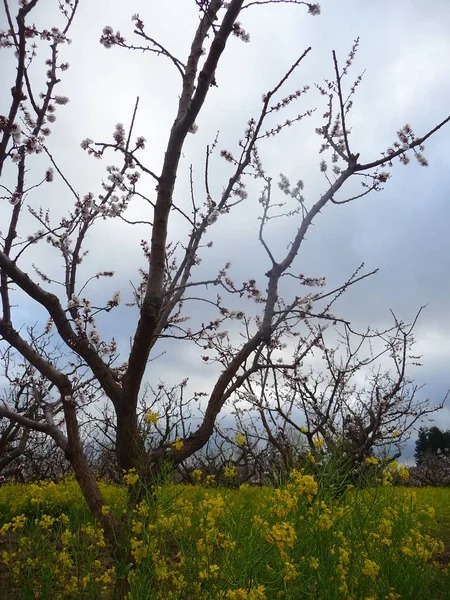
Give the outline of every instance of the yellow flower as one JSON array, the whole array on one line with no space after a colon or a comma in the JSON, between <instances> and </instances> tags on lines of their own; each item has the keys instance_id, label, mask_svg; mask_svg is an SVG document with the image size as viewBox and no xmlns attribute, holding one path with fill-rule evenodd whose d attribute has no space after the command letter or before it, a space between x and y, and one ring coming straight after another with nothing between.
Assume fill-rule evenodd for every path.
<instances>
[{"instance_id":1,"label":"yellow flower","mask_svg":"<svg viewBox=\"0 0 450 600\"><path fill-rule=\"evenodd\" d=\"M219 567L217 564L213 564L211 565L210 565L208 570L206 570L200 571L199 575L200 579L218 578Z\"/></svg>"},{"instance_id":2,"label":"yellow flower","mask_svg":"<svg viewBox=\"0 0 450 600\"><path fill-rule=\"evenodd\" d=\"M318 492L318 485L313 476L309 475L303 475L302 471L294 469L290 475L291 485L296 494L300 495L305 494L308 502L312 502L314 496L316 496Z\"/></svg>"},{"instance_id":3,"label":"yellow flower","mask_svg":"<svg viewBox=\"0 0 450 600\"><path fill-rule=\"evenodd\" d=\"M260 585L255 588L247 589L240 588L236 590L229 590L226 596L227 600L266 600L265 590L264 586Z\"/></svg>"},{"instance_id":4,"label":"yellow flower","mask_svg":"<svg viewBox=\"0 0 450 600\"><path fill-rule=\"evenodd\" d=\"M365 459L366 464L373 465L378 465L379 463L378 459L376 457L372 456L368 457Z\"/></svg>"},{"instance_id":5,"label":"yellow flower","mask_svg":"<svg viewBox=\"0 0 450 600\"><path fill-rule=\"evenodd\" d=\"M124 470L123 473L123 479L126 485L130 486L135 484L138 481L139 477L138 473L137 473L135 468L131 468L128 472Z\"/></svg>"},{"instance_id":6,"label":"yellow flower","mask_svg":"<svg viewBox=\"0 0 450 600\"><path fill-rule=\"evenodd\" d=\"M239 447L243 446L246 442L245 436L240 433L239 432L236 436L236 442Z\"/></svg>"},{"instance_id":7,"label":"yellow flower","mask_svg":"<svg viewBox=\"0 0 450 600\"><path fill-rule=\"evenodd\" d=\"M305 428L307 427L301 426L300 428L300 432L304 433L305 434L309 431Z\"/></svg>"},{"instance_id":8,"label":"yellow flower","mask_svg":"<svg viewBox=\"0 0 450 600\"><path fill-rule=\"evenodd\" d=\"M384 471L383 474L382 481L382 485L386 487L391 485L393 478L393 476L391 472L389 471Z\"/></svg>"},{"instance_id":9,"label":"yellow flower","mask_svg":"<svg viewBox=\"0 0 450 600\"><path fill-rule=\"evenodd\" d=\"M232 478L237 476L237 471L235 466L230 466L232 467L225 466L224 469L224 476L227 478Z\"/></svg>"},{"instance_id":10,"label":"yellow flower","mask_svg":"<svg viewBox=\"0 0 450 600\"><path fill-rule=\"evenodd\" d=\"M385 596L385 600L399 600L401 597L401 595L395 592L395 589L391 587L388 595Z\"/></svg>"},{"instance_id":11,"label":"yellow flower","mask_svg":"<svg viewBox=\"0 0 450 600\"><path fill-rule=\"evenodd\" d=\"M17 516L12 518L12 523L11 521L13 531L16 531L23 528L26 522L26 516L23 514L21 514Z\"/></svg>"},{"instance_id":12,"label":"yellow flower","mask_svg":"<svg viewBox=\"0 0 450 600\"><path fill-rule=\"evenodd\" d=\"M293 581L298 577L298 573L296 570L295 566L292 562L286 561L285 564L285 568L284 581L288 582L289 581Z\"/></svg>"},{"instance_id":13,"label":"yellow flower","mask_svg":"<svg viewBox=\"0 0 450 600\"><path fill-rule=\"evenodd\" d=\"M54 518L49 515L44 514L39 522L38 518L37 520L36 518L35 523L40 525L43 529L48 529L52 526L55 521L55 518Z\"/></svg>"},{"instance_id":14,"label":"yellow flower","mask_svg":"<svg viewBox=\"0 0 450 600\"><path fill-rule=\"evenodd\" d=\"M394 472L397 471L398 467L398 465L397 461L394 460L389 463L389 469Z\"/></svg>"},{"instance_id":15,"label":"yellow flower","mask_svg":"<svg viewBox=\"0 0 450 600\"><path fill-rule=\"evenodd\" d=\"M145 417L145 421L149 424L157 424L159 417L159 413L157 412L153 412L153 411L149 409L147 412Z\"/></svg>"},{"instance_id":16,"label":"yellow flower","mask_svg":"<svg viewBox=\"0 0 450 600\"><path fill-rule=\"evenodd\" d=\"M178 437L177 437L174 443L173 441L172 444L176 451L180 451L184 446L184 443L182 439Z\"/></svg>"},{"instance_id":17,"label":"yellow flower","mask_svg":"<svg viewBox=\"0 0 450 600\"><path fill-rule=\"evenodd\" d=\"M292 548L294 544L296 537L296 533L294 529L290 523L286 522L282 522L276 524L271 527L269 531L267 536L267 540L272 544L276 545L280 553L281 557L285 560L286 556L285 546Z\"/></svg>"},{"instance_id":18,"label":"yellow flower","mask_svg":"<svg viewBox=\"0 0 450 600\"><path fill-rule=\"evenodd\" d=\"M319 567L319 561L317 557L312 557L309 564L310 568L314 569L318 569Z\"/></svg>"},{"instance_id":19,"label":"yellow flower","mask_svg":"<svg viewBox=\"0 0 450 600\"><path fill-rule=\"evenodd\" d=\"M408 479L409 477L409 472L407 468L403 465L400 465L398 474L401 479Z\"/></svg>"},{"instance_id":20,"label":"yellow flower","mask_svg":"<svg viewBox=\"0 0 450 600\"><path fill-rule=\"evenodd\" d=\"M399 437L399 433L398 431L394 431L392 435L393 435L393 438L395 438Z\"/></svg>"},{"instance_id":21,"label":"yellow flower","mask_svg":"<svg viewBox=\"0 0 450 600\"><path fill-rule=\"evenodd\" d=\"M132 529L133 533L138 534L138 535L142 533L144 526L143 522L141 521L137 521L133 520L132 523Z\"/></svg>"},{"instance_id":22,"label":"yellow flower","mask_svg":"<svg viewBox=\"0 0 450 600\"><path fill-rule=\"evenodd\" d=\"M316 462L315 459L315 458L311 452L309 451L307 454L306 458L313 464Z\"/></svg>"},{"instance_id":23,"label":"yellow flower","mask_svg":"<svg viewBox=\"0 0 450 600\"><path fill-rule=\"evenodd\" d=\"M324 445L324 440L320 435L316 436L316 437L313 442L315 447L318 448L322 448Z\"/></svg>"},{"instance_id":24,"label":"yellow flower","mask_svg":"<svg viewBox=\"0 0 450 600\"><path fill-rule=\"evenodd\" d=\"M191 474L193 479L198 482L201 480L203 474L201 470L199 469L194 469Z\"/></svg>"},{"instance_id":25,"label":"yellow flower","mask_svg":"<svg viewBox=\"0 0 450 600\"><path fill-rule=\"evenodd\" d=\"M361 571L365 575L373 579L375 579L377 576L379 572L380 568L377 563L369 559L365 559L364 561L364 565Z\"/></svg>"}]
</instances>

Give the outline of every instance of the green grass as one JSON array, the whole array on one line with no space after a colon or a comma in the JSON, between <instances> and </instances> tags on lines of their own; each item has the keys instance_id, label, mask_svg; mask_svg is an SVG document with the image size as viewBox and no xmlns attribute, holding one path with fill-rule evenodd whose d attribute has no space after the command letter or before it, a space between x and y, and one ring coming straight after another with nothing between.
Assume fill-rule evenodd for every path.
<instances>
[{"instance_id":1,"label":"green grass","mask_svg":"<svg viewBox=\"0 0 450 600\"><path fill-rule=\"evenodd\" d=\"M239 489L165 484L157 488L156 498L133 509L127 506L126 488L102 483L102 490L110 509L125 521L135 562L134 566L114 564L102 534L93 521L75 482L70 480L55 484L11 484L0 487L0 585L2 599L113 599L116 577L128 577L131 585L131 600L167 599L192 600L212 599L235 600L289 599L294 600L450 600L448 556L438 539L450 546L450 489L414 489L379 485L361 490L351 489L337 499L310 476L295 471L292 478L279 489L243 487Z\"/></svg>"}]
</instances>

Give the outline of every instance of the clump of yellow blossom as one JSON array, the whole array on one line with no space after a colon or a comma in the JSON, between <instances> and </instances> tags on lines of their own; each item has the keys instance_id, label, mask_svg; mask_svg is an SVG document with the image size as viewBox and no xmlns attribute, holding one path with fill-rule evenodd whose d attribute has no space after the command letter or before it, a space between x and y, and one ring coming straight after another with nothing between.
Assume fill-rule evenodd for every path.
<instances>
[{"instance_id":1,"label":"clump of yellow blossom","mask_svg":"<svg viewBox=\"0 0 450 600\"><path fill-rule=\"evenodd\" d=\"M236 436L236 442L238 446L242 447L246 442L245 436L240 433L239 432Z\"/></svg>"},{"instance_id":2,"label":"clump of yellow blossom","mask_svg":"<svg viewBox=\"0 0 450 600\"><path fill-rule=\"evenodd\" d=\"M290 481L289 485L291 490L295 493L300 496L305 495L308 501L308 502L312 502L314 496L316 496L318 492L318 484L312 475L304 475L302 471L294 469L290 475Z\"/></svg>"},{"instance_id":3,"label":"clump of yellow blossom","mask_svg":"<svg viewBox=\"0 0 450 600\"><path fill-rule=\"evenodd\" d=\"M171 442L172 445L176 451L180 451L184 446L184 444L183 440L179 437L178 436L174 442Z\"/></svg>"},{"instance_id":4,"label":"clump of yellow blossom","mask_svg":"<svg viewBox=\"0 0 450 600\"><path fill-rule=\"evenodd\" d=\"M315 437L315 438L313 441L315 447L318 448L322 448L324 445L324 438L319 435Z\"/></svg>"},{"instance_id":5,"label":"clump of yellow blossom","mask_svg":"<svg viewBox=\"0 0 450 600\"><path fill-rule=\"evenodd\" d=\"M309 450L306 456L307 460L311 462L313 465L316 461L314 456Z\"/></svg>"},{"instance_id":6,"label":"clump of yellow blossom","mask_svg":"<svg viewBox=\"0 0 450 600\"><path fill-rule=\"evenodd\" d=\"M369 559L365 559L364 561L364 565L361 571L365 575L373 579L375 579L377 576L379 572L380 568L378 564L376 562Z\"/></svg>"},{"instance_id":7,"label":"clump of yellow blossom","mask_svg":"<svg viewBox=\"0 0 450 600\"><path fill-rule=\"evenodd\" d=\"M233 478L237 476L237 473L236 466L230 466L232 467L225 466L224 469L224 476L227 478Z\"/></svg>"},{"instance_id":8,"label":"clump of yellow blossom","mask_svg":"<svg viewBox=\"0 0 450 600\"><path fill-rule=\"evenodd\" d=\"M191 474L192 477L194 481L199 482L200 482L201 479L203 475L202 471L199 469L194 469Z\"/></svg>"},{"instance_id":9,"label":"clump of yellow blossom","mask_svg":"<svg viewBox=\"0 0 450 600\"><path fill-rule=\"evenodd\" d=\"M133 468L128 471L128 473L125 469L123 472L123 480L125 484L129 486L133 485L138 481L139 477L138 473L137 473L135 468Z\"/></svg>"},{"instance_id":10,"label":"clump of yellow blossom","mask_svg":"<svg viewBox=\"0 0 450 600\"><path fill-rule=\"evenodd\" d=\"M379 463L378 459L376 457L372 456L368 457L367 457L365 461L367 465L378 465Z\"/></svg>"},{"instance_id":11,"label":"clump of yellow blossom","mask_svg":"<svg viewBox=\"0 0 450 600\"><path fill-rule=\"evenodd\" d=\"M408 479L409 477L409 471L404 465L400 465L398 472L399 477L404 480Z\"/></svg>"},{"instance_id":12,"label":"clump of yellow blossom","mask_svg":"<svg viewBox=\"0 0 450 600\"><path fill-rule=\"evenodd\" d=\"M157 424L159 418L159 414L158 412L154 412L150 409L146 412L145 419L146 423L151 424Z\"/></svg>"},{"instance_id":13,"label":"clump of yellow blossom","mask_svg":"<svg viewBox=\"0 0 450 600\"><path fill-rule=\"evenodd\" d=\"M227 600L266 600L265 590L264 586L258 585L257 587L249 589L244 589L240 588L236 590L229 590L227 596Z\"/></svg>"}]
</instances>

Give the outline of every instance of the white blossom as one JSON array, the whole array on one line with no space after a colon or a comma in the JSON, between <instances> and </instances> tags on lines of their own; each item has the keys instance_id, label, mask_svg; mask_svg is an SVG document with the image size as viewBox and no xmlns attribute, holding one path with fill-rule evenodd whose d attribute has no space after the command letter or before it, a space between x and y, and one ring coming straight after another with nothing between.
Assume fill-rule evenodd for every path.
<instances>
[{"instance_id":1,"label":"white blossom","mask_svg":"<svg viewBox=\"0 0 450 600\"><path fill-rule=\"evenodd\" d=\"M55 96L54 98L54 102L59 105L64 105L68 103L69 102L69 98L65 96Z\"/></svg>"}]
</instances>

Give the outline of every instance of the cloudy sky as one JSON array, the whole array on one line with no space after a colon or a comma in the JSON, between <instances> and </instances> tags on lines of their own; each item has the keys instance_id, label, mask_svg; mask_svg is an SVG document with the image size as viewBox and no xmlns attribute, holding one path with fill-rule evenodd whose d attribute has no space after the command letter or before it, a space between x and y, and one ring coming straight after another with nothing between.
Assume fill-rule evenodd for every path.
<instances>
[{"instance_id":1,"label":"cloudy sky","mask_svg":"<svg viewBox=\"0 0 450 600\"><path fill-rule=\"evenodd\" d=\"M241 24L250 35L250 44L232 38L217 73L217 88L212 88L197 123L199 131L186 142L174 199L180 206L189 207L189 165L193 168L196 194L201 201L205 149L219 131L218 149L235 150L249 118L258 115L262 95L272 87L309 45L313 48L284 89L286 95L307 84L311 88L289 115L317 107L315 114L260 145L260 153L267 173L276 180L281 172L294 182L303 179L307 206L314 204L327 185L319 169L321 140L314 132L326 108L314 84L333 77L332 49L343 64L355 38L360 37L360 47L346 85L365 71L350 118L352 150L361 153L361 161L375 160L396 138L396 131L408 122L420 137L450 113L450 2L435 0L431 5L423 0L322 0L322 15L311 18L305 7L285 4L252 7L242 13ZM385 189L353 204L326 207L311 229L293 270L312 276L326 276L330 287L342 284L363 261L368 271L379 268L379 274L350 289L334 310L360 330L369 325L381 329L391 323L389 309L408 322L422 305L427 305L416 328L417 353L423 355L423 367L411 373L434 403L440 403L450 385L450 155L448 151L450 131L447 127L425 144L429 168L423 168L414 160L406 167L396 163ZM70 98L70 104L59 108L48 148L78 193L99 193L107 164L120 164L112 153L102 162L93 160L79 146L84 137L109 142L116 123L129 124L137 97L141 98L134 132L148 141L141 161L158 173L178 100L181 76L163 57L118 48L106 49L98 43L103 26L110 25L130 42L141 43L133 34L132 14L138 13L152 36L184 62L198 18L194 0L129 0L82 0L70 36L73 44L61 48L61 58L70 63L57 92ZM248 200L210 229L214 247L205 254L198 276L213 278L226 261L232 262L231 275L237 283L253 277L264 287L264 274L269 265L257 242L259 184L250 184ZM117 220L100 222L89 239L90 255L81 272L86 278L100 270L116 270L115 278L90 291L105 300L118 288L126 301L131 296L129 280L136 281L137 269L144 265L139 240L151 238L148 227L130 228ZM168 354L149 368L149 380L172 378L175 364L178 379L190 376L196 389L208 387L209 368L195 360L183 346L167 347ZM49 207L55 217L64 214L72 199L61 182L56 181L28 196L31 205ZM33 15L38 27L60 26L56 0L41 0ZM281 256L298 224L294 221L275 224L269 235ZM212 194L219 195L229 176L229 166L217 154L211 165ZM61 262L45 244L33 248L33 258L56 276ZM118 340L125 348L136 313L128 311L113 319ZM40 316L23 298L16 319L31 322ZM3 49L1 79L12 82L14 63ZM144 204L133 205L128 218L152 219ZM171 229L172 239L182 239L186 228L175 218ZM450 428L449 406L436 416L436 425ZM154 180L143 178L141 191L154 198ZM49 161L41 158L35 164L37 181ZM45 72L37 68L33 75L36 85L43 85ZM5 114L11 97L2 93L0 114ZM23 236L37 227L25 218ZM0 224L9 213L6 202L0 208Z\"/></svg>"}]
</instances>

